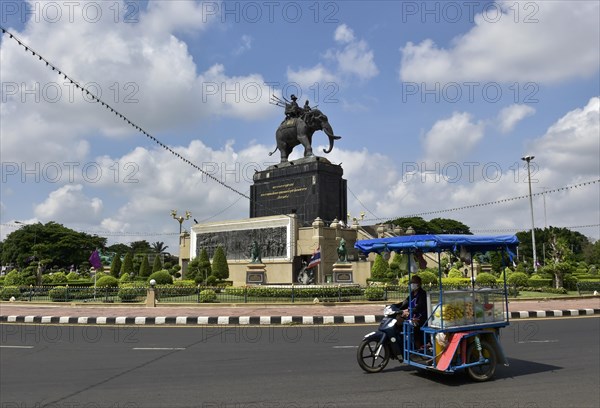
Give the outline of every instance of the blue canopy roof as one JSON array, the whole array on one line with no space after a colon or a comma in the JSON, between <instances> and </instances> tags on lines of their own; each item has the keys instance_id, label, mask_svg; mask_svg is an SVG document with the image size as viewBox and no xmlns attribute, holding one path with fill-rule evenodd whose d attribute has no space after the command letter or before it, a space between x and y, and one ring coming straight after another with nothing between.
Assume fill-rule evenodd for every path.
<instances>
[{"instance_id":1,"label":"blue canopy roof","mask_svg":"<svg viewBox=\"0 0 600 408\"><path fill-rule=\"evenodd\" d=\"M507 250L513 253L519 242L515 235L489 235L429 234L427 235L420 235L398 236L394 237L365 240L360 240L355 243L355 248L366 254L373 252L379 253L387 251L399 252L400 250L417 249L426 252L438 252L446 250L457 251L462 246L471 252L483 252L493 250Z\"/></svg>"}]
</instances>

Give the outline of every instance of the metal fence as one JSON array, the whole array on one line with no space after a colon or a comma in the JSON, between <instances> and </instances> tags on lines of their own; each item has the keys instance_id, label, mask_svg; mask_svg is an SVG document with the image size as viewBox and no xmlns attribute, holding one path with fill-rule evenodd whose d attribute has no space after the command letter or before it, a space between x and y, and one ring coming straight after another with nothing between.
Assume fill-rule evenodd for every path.
<instances>
[{"instance_id":1,"label":"metal fence","mask_svg":"<svg viewBox=\"0 0 600 408\"><path fill-rule=\"evenodd\" d=\"M232 287L164 285L153 288L158 302L163 303L294 303L379 301L400 302L408 296L408 285L395 286L387 285L365 287L357 285L293 285ZM136 303L145 302L147 293L150 288L146 286L132 286L93 288L95 287L65 286L7 286L0 288L0 299L5 301L54 302L102 303ZM444 285L444 290L472 289L472 285ZM438 285L424 285L425 291L438 291ZM509 294L516 297L516 287L509 287Z\"/></svg>"}]
</instances>

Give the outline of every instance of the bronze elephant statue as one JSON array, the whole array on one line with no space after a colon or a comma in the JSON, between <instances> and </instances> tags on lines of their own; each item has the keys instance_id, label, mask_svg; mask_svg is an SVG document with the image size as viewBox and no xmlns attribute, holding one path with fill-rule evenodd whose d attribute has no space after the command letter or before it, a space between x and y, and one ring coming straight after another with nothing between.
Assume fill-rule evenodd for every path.
<instances>
[{"instance_id":1,"label":"bronze elephant statue","mask_svg":"<svg viewBox=\"0 0 600 408\"><path fill-rule=\"evenodd\" d=\"M299 118L285 119L276 131L276 142L277 146L274 151L269 153L269 156L275 153L279 149L281 156L281 163L286 163L294 147L300 144L304 145L304 157L314 156L312 146L312 137L315 131L322 130L328 136L330 144L328 149L322 149L326 153L330 153L333 148L334 141L341 138L340 136L335 136L331 125L329 124L327 116L317 109L312 109Z\"/></svg>"}]
</instances>

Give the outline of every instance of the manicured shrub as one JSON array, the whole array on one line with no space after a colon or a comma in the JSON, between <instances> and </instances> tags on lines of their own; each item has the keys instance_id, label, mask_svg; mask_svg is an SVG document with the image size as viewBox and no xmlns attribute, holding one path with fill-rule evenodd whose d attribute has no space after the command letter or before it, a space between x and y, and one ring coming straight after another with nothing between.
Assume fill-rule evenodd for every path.
<instances>
[{"instance_id":1,"label":"manicured shrub","mask_svg":"<svg viewBox=\"0 0 600 408\"><path fill-rule=\"evenodd\" d=\"M134 272L133 261L133 256L129 251L125 256L125 257L122 263L120 273L123 274L125 273L130 274Z\"/></svg>"},{"instance_id":2,"label":"manicured shrub","mask_svg":"<svg viewBox=\"0 0 600 408\"><path fill-rule=\"evenodd\" d=\"M67 275L63 272L55 272L50 275L50 279L51 283L56 284L58 284L67 283L68 281Z\"/></svg>"},{"instance_id":3,"label":"manicured shrub","mask_svg":"<svg viewBox=\"0 0 600 408\"><path fill-rule=\"evenodd\" d=\"M380 286L373 286L365 289L365 298L370 301L375 301L384 300L384 288Z\"/></svg>"},{"instance_id":4,"label":"manicured shrub","mask_svg":"<svg viewBox=\"0 0 600 408\"><path fill-rule=\"evenodd\" d=\"M137 287L126 285L120 287L117 294L120 299L124 302L133 302L139 300L146 295L146 288L141 287Z\"/></svg>"},{"instance_id":5,"label":"manicured shrub","mask_svg":"<svg viewBox=\"0 0 600 408\"><path fill-rule=\"evenodd\" d=\"M526 286L536 288L543 288L552 287L553 280L551 279L545 279L537 277L531 276L528 280Z\"/></svg>"},{"instance_id":6,"label":"manicured shrub","mask_svg":"<svg viewBox=\"0 0 600 408\"><path fill-rule=\"evenodd\" d=\"M578 277L575 276L571 274L565 274L563 277L563 287L568 290L577 290L577 282L579 281Z\"/></svg>"},{"instance_id":7,"label":"manicured shrub","mask_svg":"<svg viewBox=\"0 0 600 408\"><path fill-rule=\"evenodd\" d=\"M19 287L15 286L6 286L0 290L0 299L3 300L10 300L11 297L14 297L15 299L19 299L21 295L21 292Z\"/></svg>"},{"instance_id":8,"label":"manicured shrub","mask_svg":"<svg viewBox=\"0 0 600 408\"><path fill-rule=\"evenodd\" d=\"M9 286L15 286L24 285L26 284L26 280L24 275L19 272L15 270L14 270L5 275L4 285Z\"/></svg>"},{"instance_id":9,"label":"manicured shrub","mask_svg":"<svg viewBox=\"0 0 600 408\"><path fill-rule=\"evenodd\" d=\"M207 289L202 291L201 291L199 295L199 299L201 303L212 303L217 301L217 296L214 290Z\"/></svg>"},{"instance_id":10,"label":"manicured shrub","mask_svg":"<svg viewBox=\"0 0 600 408\"><path fill-rule=\"evenodd\" d=\"M496 285L497 281L497 279L494 275L490 273L482 272L477 275L476 279L476 283L481 286L492 286Z\"/></svg>"},{"instance_id":11,"label":"manicured shrub","mask_svg":"<svg viewBox=\"0 0 600 408\"><path fill-rule=\"evenodd\" d=\"M79 274L73 271L66 275L67 279L67 280L72 281L80 280L81 278Z\"/></svg>"},{"instance_id":12,"label":"manicured shrub","mask_svg":"<svg viewBox=\"0 0 600 408\"><path fill-rule=\"evenodd\" d=\"M374 261L371 271L371 279L385 279L387 275L389 269L389 265L387 261L383 257L381 254L377 254Z\"/></svg>"},{"instance_id":13,"label":"manicured shrub","mask_svg":"<svg viewBox=\"0 0 600 408\"><path fill-rule=\"evenodd\" d=\"M124 283L132 282L133 279L132 279L130 275L126 274L122 274L119 279L120 285Z\"/></svg>"},{"instance_id":14,"label":"manicured shrub","mask_svg":"<svg viewBox=\"0 0 600 408\"><path fill-rule=\"evenodd\" d=\"M152 268L152 273L154 273L163 270L163 268L161 260L159 255L157 254L154 259L153 265Z\"/></svg>"},{"instance_id":15,"label":"manicured shrub","mask_svg":"<svg viewBox=\"0 0 600 408\"><path fill-rule=\"evenodd\" d=\"M212 286L216 285L217 279L214 275L209 275L206 281L206 285L211 286Z\"/></svg>"},{"instance_id":16,"label":"manicured shrub","mask_svg":"<svg viewBox=\"0 0 600 408\"><path fill-rule=\"evenodd\" d=\"M212 275L216 277L219 280L226 280L229 276L229 269L226 258L225 253L222 247L218 246L214 253L212 265Z\"/></svg>"},{"instance_id":17,"label":"manicured shrub","mask_svg":"<svg viewBox=\"0 0 600 408\"><path fill-rule=\"evenodd\" d=\"M110 270L110 275L116 278L118 278L121 272L122 264L120 257L120 254L117 253L113 258L111 263Z\"/></svg>"},{"instance_id":18,"label":"manicured shrub","mask_svg":"<svg viewBox=\"0 0 600 408\"><path fill-rule=\"evenodd\" d=\"M182 280L180 281L175 281L173 282L173 286L174 292L181 296L190 295L196 293L197 286L194 280Z\"/></svg>"},{"instance_id":19,"label":"manicured shrub","mask_svg":"<svg viewBox=\"0 0 600 408\"><path fill-rule=\"evenodd\" d=\"M147 281L148 283L153 279L155 280L157 285L163 285L172 284L173 282L173 278L169 273L169 272L165 270L161 270L153 273L148 277Z\"/></svg>"},{"instance_id":20,"label":"manicured shrub","mask_svg":"<svg viewBox=\"0 0 600 408\"><path fill-rule=\"evenodd\" d=\"M115 278L113 276L109 276L107 275L97 279L96 283L96 287L118 287L119 283L119 281Z\"/></svg>"},{"instance_id":21,"label":"manicured shrub","mask_svg":"<svg viewBox=\"0 0 600 408\"><path fill-rule=\"evenodd\" d=\"M437 284L438 280L437 275L432 272L428 271L423 271L416 274L421 278L422 282L422 285Z\"/></svg>"},{"instance_id":22,"label":"manicured shrub","mask_svg":"<svg viewBox=\"0 0 600 408\"><path fill-rule=\"evenodd\" d=\"M48 294L51 300L55 302L65 302L70 300L71 296L69 296L68 288L64 286L57 286L49 291Z\"/></svg>"},{"instance_id":23,"label":"manicured shrub","mask_svg":"<svg viewBox=\"0 0 600 408\"><path fill-rule=\"evenodd\" d=\"M149 277L152 272L152 271L149 264L148 258L145 254L142 258L142 262L141 262L138 275L141 277Z\"/></svg>"},{"instance_id":24,"label":"manicured shrub","mask_svg":"<svg viewBox=\"0 0 600 408\"><path fill-rule=\"evenodd\" d=\"M455 268L452 268L448 273L448 278L463 278L462 272L459 270Z\"/></svg>"},{"instance_id":25,"label":"manicured shrub","mask_svg":"<svg viewBox=\"0 0 600 408\"><path fill-rule=\"evenodd\" d=\"M520 272L516 272L511 274L507 277L507 283L514 286L521 287L527 286L529 278L527 274Z\"/></svg>"}]
</instances>

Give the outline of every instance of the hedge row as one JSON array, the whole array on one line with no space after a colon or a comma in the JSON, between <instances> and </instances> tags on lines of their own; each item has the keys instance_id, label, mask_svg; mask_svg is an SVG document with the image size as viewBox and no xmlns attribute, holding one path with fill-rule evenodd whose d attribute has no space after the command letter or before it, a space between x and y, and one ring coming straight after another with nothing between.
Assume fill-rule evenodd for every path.
<instances>
[{"instance_id":1,"label":"hedge row","mask_svg":"<svg viewBox=\"0 0 600 408\"><path fill-rule=\"evenodd\" d=\"M224 289L224 293L228 295L235 296L263 297L267 298L282 297L291 298L293 293L294 297L301 298L325 298L343 296L362 296L363 292L362 288L357 286L345 287L330 286L332 287L314 288L304 288L300 287L288 288L253 287L237 288L229 287Z\"/></svg>"}]
</instances>

